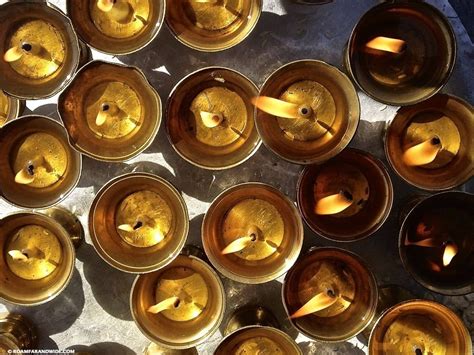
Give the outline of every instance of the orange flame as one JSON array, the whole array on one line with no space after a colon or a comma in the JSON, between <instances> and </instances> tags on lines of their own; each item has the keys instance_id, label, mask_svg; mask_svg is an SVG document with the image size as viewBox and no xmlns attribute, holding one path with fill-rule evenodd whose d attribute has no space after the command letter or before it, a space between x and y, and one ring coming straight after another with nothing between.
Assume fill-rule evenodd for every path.
<instances>
[{"instance_id":1,"label":"orange flame","mask_svg":"<svg viewBox=\"0 0 474 355\"><path fill-rule=\"evenodd\" d=\"M28 258L25 254L18 250L11 250L7 253L15 260L19 260L24 261L28 260Z\"/></svg>"},{"instance_id":2,"label":"orange flame","mask_svg":"<svg viewBox=\"0 0 474 355\"><path fill-rule=\"evenodd\" d=\"M336 302L338 298L331 292L321 292L312 298L304 305L290 316L291 319L299 318L322 310L328 308Z\"/></svg>"},{"instance_id":3,"label":"orange flame","mask_svg":"<svg viewBox=\"0 0 474 355\"><path fill-rule=\"evenodd\" d=\"M218 127L217 126L221 124L224 118L222 114L218 113L212 113L204 111L201 111L200 114L203 124L207 127L210 128Z\"/></svg>"},{"instance_id":4,"label":"orange flame","mask_svg":"<svg viewBox=\"0 0 474 355\"><path fill-rule=\"evenodd\" d=\"M4 57L3 58L5 62L13 62L19 60L24 54L24 52L20 47L16 46L9 49L4 53Z\"/></svg>"},{"instance_id":5,"label":"orange flame","mask_svg":"<svg viewBox=\"0 0 474 355\"><path fill-rule=\"evenodd\" d=\"M299 105L291 103L281 100L270 97L264 96L260 96L252 98L251 102L259 109L265 112L281 118L291 118L295 119L300 117L299 112Z\"/></svg>"},{"instance_id":6,"label":"orange flame","mask_svg":"<svg viewBox=\"0 0 474 355\"><path fill-rule=\"evenodd\" d=\"M254 240L255 242L255 237L253 236L245 236L237 239L232 242L224 248L221 252L221 254L226 255L224 254L229 254L238 252L244 249L250 245Z\"/></svg>"},{"instance_id":7,"label":"orange flame","mask_svg":"<svg viewBox=\"0 0 474 355\"><path fill-rule=\"evenodd\" d=\"M339 193L328 196L325 197L316 202L314 212L319 215L330 215L339 213L343 211L353 204L353 200L352 196L348 191L341 190Z\"/></svg>"},{"instance_id":8,"label":"orange flame","mask_svg":"<svg viewBox=\"0 0 474 355\"><path fill-rule=\"evenodd\" d=\"M404 152L403 156L403 160L406 165L411 166L419 166L428 164L434 161L442 147L441 143L438 137L434 137L431 139L427 140L408 149Z\"/></svg>"},{"instance_id":9,"label":"orange flame","mask_svg":"<svg viewBox=\"0 0 474 355\"><path fill-rule=\"evenodd\" d=\"M449 242L447 243L446 244L445 249L443 255L443 266L447 267L451 263L453 258L457 255L458 251L458 248L456 244Z\"/></svg>"},{"instance_id":10,"label":"orange flame","mask_svg":"<svg viewBox=\"0 0 474 355\"><path fill-rule=\"evenodd\" d=\"M387 52L394 53L398 54L404 51L406 47L406 42L404 40L380 36L373 39L366 44L366 48Z\"/></svg>"},{"instance_id":11,"label":"orange flame","mask_svg":"<svg viewBox=\"0 0 474 355\"><path fill-rule=\"evenodd\" d=\"M154 313L152 314L157 314L163 311L168 309L175 308L179 302L180 301L178 297L173 296L162 301L157 304L152 306L147 309L147 312Z\"/></svg>"}]
</instances>

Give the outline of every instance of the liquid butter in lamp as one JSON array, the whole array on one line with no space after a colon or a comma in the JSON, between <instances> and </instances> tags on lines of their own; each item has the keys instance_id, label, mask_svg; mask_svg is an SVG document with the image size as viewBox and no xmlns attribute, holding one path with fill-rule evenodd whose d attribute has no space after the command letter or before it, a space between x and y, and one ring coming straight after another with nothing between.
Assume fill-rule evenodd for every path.
<instances>
[{"instance_id":1,"label":"liquid butter in lamp","mask_svg":"<svg viewBox=\"0 0 474 355\"><path fill-rule=\"evenodd\" d=\"M154 1L150 0L69 0L67 4L67 11L80 37L89 45L100 51L113 55L121 55L133 53L141 49L151 42L157 35L164 21L165 7L165 0Z\"/></svg>"},{"instance_id":2,"label":"liquid butter in lamp","mask_svg":"<svg viewBox=\"0 0 474 355\"><path fill-rule=\"evenodd\" d=\"M77 37L68 18L51 4L33 1L25 1L23 2L8 2L0 7L0 20L4 29L0 37L2 58L0 62L0 69L2 73L0 80L0 85L4 91L13 96L25 99L38 99L52 96L61 90L71 79L79 63L80 49Z\"/></svg>"}]
</instances>

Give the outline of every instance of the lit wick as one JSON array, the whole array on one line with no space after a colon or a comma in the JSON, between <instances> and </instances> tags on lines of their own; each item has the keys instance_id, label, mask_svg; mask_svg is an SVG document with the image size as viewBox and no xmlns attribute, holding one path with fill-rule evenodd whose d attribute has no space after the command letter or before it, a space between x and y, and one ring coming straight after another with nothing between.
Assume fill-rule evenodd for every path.
<instances>
[{"instance_id":1,"label":"lit wick","mask_svg":"<svg viewBox=\"0 0 474 355\"><path fill-rule=\"evenodd\" d=\"M19 184L26 185L31 184L35 179L35 173L38 167L45 167L46 171L50 173L54 170L44 158L43 156L30 160L24 168L17 172L15 176L15 182Z\"/></svg>"},{"instance_id":2,"label":"lit wick","mask_svg":"<svg viewBox=\"0 0 474 355\"><path fill-rule=\"evenodd\" d=\"M326 292L322 292L318 294L313 297L304 305L290 316L291 319L299 318L322 310L327 308L331 306L336 302L338 298L333 290L327 290Z\"/></svg>"},{"instance_id":3,"label":"lit wick","mask_svg":"<svg viewBox=\"0 0 474 355\"><path fill-rule=\"evenodd\" d=\"M122 231L129 232L134 232L139 230L146 225L142 221L138 220L134 225L128 224L123 224L118 226L117 228ZM157 244L161 242L164 238L165 236L161 229L151 227L154 229L150 232L151 240L153 244Z\"/></svg>"},{"instance_id":4,"label":"lit wick","mask_svg":"<svg viewBox=\"0 0 474 355\"><path fill-rule=\"evenodd\" d=\"M278 117L294 119L303 118L310 119L313 115L313 109L308 105L300 105L288 102L274 98L265 96L259 96L257 97L253 97L251 101L256 107L265 112L273 115Z\"/></svg>"},{"instance_id":5,"label":"lit wick","mask_svg":"<svg viewBox=\"0 0 474 355\"><path fill-rule=\"evenodd\" d=\"M353 197L351 193L346 190L342 190L338 193L323 198L316 202L314 212L318 215L330 215L339 213L343 211L349 207L353 204Z\"/></svg>"},{"instance_id":6,"label":"lit wick","mask_svg":"<svg viewBox=\"0 0 474 355\"><path fill-rule=\"evenodd\" d=\"M127 118L138 126L138 121L130 117L114 103L104 102L101 106L99 111L96 117L96 122L95 120L96 125L100 127L100 126L104 125L107 120L107 118L112 117L119 119Z\"/></svg>"},{"instance_id":7,"label":"lit wick","mask_svg":"<svg viewBox=\"0 0 474 355\"><path fill-rule=\"evenodd\" d=\"M40 45L34 43L24 42L19 46L15 46L11 48L6 51L3 58L7 62L14 62L20 59L25 55L33 55L53 63L58 67L62 64L56 61L47 50Z\"/></svg>"},{"instance_id":8,"label":"lit wick","mask_svg":"<svg viewBox=\"0 0 474 355\"><path fill-rule=\"evenodd\" d=\"M204 111L200 111L200 116L204 125L209 128L214 128L218 126L223 122L224 118L222 114L223 113L212 113Z\"/></svg>"},{"instance_id":9,"label":"lit wick","mask_svg":"<svg viewBox=\"0 0 474 355\"><path fill-rule=\"evenodd\" d=\"M28 249L16 250L12 250L8 251L8 253L12 258L13 260L18 261L26 261L30 259L45 259L45 255L44 252L39 249L35 247L34 249ZM48 259L46 261L54 266L58 266L58 264L54 261Z\"/></svg>"},{"instance_id":10,"label":"lit wick","mask_svg":"<svg viewBox=\"0 0 474 355\"><path fill-rule=\"evenodd\" d=\"M147 311L154 314L157 314L165 310L176 308L178 308L180 304L180 299L177 297L173 296L162 301L155 305L148 308Z\"/></svg>"},{"instance_id":11,"label":"lit wick","mask_svg":"<svg viewBox=\"0 0 474 355\"><path fill-rule=\"evenodd\" d=\"M404 52L406 49L406 42L404 40L380 36L373 39L366 44L367 48L385 52L393 53L398 54Z\"/></svg>"},{"instance_id":12,"label":"lit wick","mask_svg":"<svg viewBox=\"0 0 474 355\"><path fill-rule=\"evenodd\" d=\"M458 248L456 244L451 242L446 242L445 245L445 249L443 253L443 266L447 266L450 265L451 262L458 252Z\"/></svg>"},{"instance_id":13,"label":"lit wick","mask_svg":"<svg viewBox=\"0 0 474 355\"><path fill-rule=\"evenodd\" d=\"M232 242L224 248L221 252L221 254L225 255L226 254L230 254L238 252L246 248L253 242L257 240L257 236L254 234L250 234L252 235L240 237Z\"/></svg>"},{"instance_id":14,"label":"lit wick","mask_svg":"<svg viewBox=\"0 0 474 355\"><path fill-rule=\"evenodd\" d=\"M138 19L146 24L147 21L142 17L135 14L135 12L131 5L128 1L108 0L97 0L97 7L102 11L108 13L110 18L115 21L122 24L130 23L133 20Z\"/></svg>"},{"instance_id":15,"label":"lit wick","mask_svg":"<svg viewBox=\"0 0 474 355\"><path fill-rule=\"evenodd\" d=\"M409 166L419 166L428 164L434 161L439 152L442 148L441 140L436 136L432 138L414 146L406 150L403 155L403 162Z\"/></svg>"}]
</instances>

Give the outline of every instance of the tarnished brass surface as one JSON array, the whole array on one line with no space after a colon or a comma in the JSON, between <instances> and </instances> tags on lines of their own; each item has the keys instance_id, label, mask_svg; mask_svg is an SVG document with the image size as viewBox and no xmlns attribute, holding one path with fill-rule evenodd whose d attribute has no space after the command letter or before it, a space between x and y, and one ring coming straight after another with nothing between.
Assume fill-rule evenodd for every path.
<instances>
[{"instance_id":1,"label":"tarnished brass surface","mask_svg":"<svg viewBox=\"0 0 474 355\"><path fill-rule=\"evenodd\" d=\"M29 259L25 260L16 260L10 255L6 255L7 265L14 274L21 278L28 280L37 280L48 276L53 273L61 261L62 254L61 245L58 239L50 230L38 225L26 225L11 235L5 250L7 254L11 251L19 251L24 254Z\"/></svg>"},{"instance_id":2,"label":"tarnished brass surface","mask_svg":"<svg viewBox=\"0 0 474 355\"><path fill-rule=\"evenodd\" d=\"M294 326L305 335L315 340L329 342L339 342L350 338L361 332L371 321L375 314L378 294L376 281L374 276L361 259L354 254L338 248L326 247L322 248L315 248L299 259L286 275L283 285L282 297L285 308L288 314L292 314L318 293L331 291L339 299L332 306L315 313L291 320Z\"/></svg>"},{"instance_id":3,"label":"tarnished brass surface","mask_svg":"<svg viewBox=\"0 0 474 355\"><path fill-rule=\"evenodd\" d=\"M151 340L161 345L174 349L186 349L201 343L214 333L222 321L225 305L225 297L223 285L215 271L203 261L195 257L180 255L170 264L161 270L141 275L137 277L131 291L131 309L134 320L141 331ZM147 311L151 306L155 305L157 301L174 293L173 290L179 294L175 297L185 298L178 304L176 309L165 311L155 314Z\"/></svg>"},{"instance_id":4,"label":"tarnished brass surface","mask_svg":"<svg viewBox=\"0 0 474 355\"><path fill-rule=\"evenodd\" d=\"M173 89L168 99L166 125L168 136L173 147L179 155L196 166L208 169L217 170L229 168L239 165L253 155L260 145L260 139L255 127L253 116L253 107L250 101L258 92L257 87L247 78L241 74L230 69L219 67L208 67L192 73L181 80ZM210 128L204 124L200 114L201 110L222 116L222 122L215 127Z\"/></svg>"},{"instance_id":5,"label":"tarnished brass surface","mask_svg":"<svg viewBox=\"0 0 474 355\"><path fill-rule=\"evenodd\" d=\"M69 235L63 227L53 219L45 215L31 212L20 212L8 215L0 220L0 298L12 303L22 305L36 305L49 301L58 295L67 285L73 274L75 259L75 250ZM7 252L13 248L23 248L24 246L31 247L36 247L55 264L55 268L49 267L45 269L46 264L43 260L25 264L27 268L12 262ZM49 237L44 234L45 230L51 233ZM19 232L21 236L17 237Z\"/></svg>"},{"instance_id":6,"label":"tarnished brass surface","mask_svg":"<svg viewBox=\"0 0 474 355\"><path fill-rule=\"evenodd\" d=\"M244 355L253 354L270 355L287 354L302 355L303 353L294 340L285 333L275 328L264 326L253 325L242 328L232 333L222 340L215 352L216 355Z\"/></svg>"},{"instance_id":7,"label":"tarnished brass surface","mask_svg":"<svg viewBox=\"0 0 474 355\"><path fill-rule=\"evenodd\" d=\"M366 152L351 148L347 148L341 154L321 165L312 165L307 167L302 171L298 184L297 203L304 219L313 231L329 239L340 241L352 241L362 239L374 233L383 225L390 213L394 197L393 186L388 172L381 161ZM315 205L319 199L331 195L336 194L340 191L346 191L352 195L353 204L341 212L331 215L316 215L315 210Z\"/></svg>"},{"instance_id":8,"label":"tarnished brass surface","mask_svg":"<svg viewBox=\"0 0 474 355\"><path fill-rule=\"evenodd\" d=\"M167 265L178 255L185 243L189 227L189 219L185 203L179 192L168 182L162 178L151 174L143 173L132 173L116 177L103 186L94 199L89 214L89 230L93 244L97 252L107 263L122 271L134 273L150 272L161 268ZM153 230L158 224L164 234L164 239L158 243L153 239L149 239L152 228L146 227L153 225ZM133 228L140 221L142 227L122 237L123 232L117 227L123 224L131 224ZM148 197L151 193L154 199L143 202L143 198Z\"/></svg>"},{"instance_id":9,"label":"tarnished brass surface","mask_svg":"<svg viewBox=\"0 0 474 355\"><path fill-rule=\"evenodd\" d=\"M377 5L365 13L353 29L345 54L345 63L348 70L360 88L370 96L381 102L392 105L399 106L411 105L422 101L432 96L440 90L448 80L453 69L456 56L456 39L449 21L438 9L425 2L387 2ZM378 36L382 36L404 41L405 45L402 53L392 53L380 51L367 50L366 44Z\"/></svg>"},{"instance_id":10,"label":"tarnished brass surface","mask_svg":"<svg viewBox=\"0 0 474 355\"><path fill-rule=\"evenodd\" d=\"M451 354L470 355L472 351L471 338L461 319L453 312L446 307L433 301L423 300L414 300L401 303L387 310L377 322L371 334L369 345L369 355L385 354L389 355L414 353L426 355L431 354L447 355Z\"/></svg>"},{"instance_id":11,"label":"tarnished brass surface","mask_svg":"<svg viewBox=\"0 0 474 355\"><path fill-rule=\"evenodd\" d=\"M5 314L0 314L0 352L4 353L8 353L9 350L17 350L36 349L38 341L36 331L28 319L19 314L13 313L7 313Z\"/></svg>"},{"instance_id":12,"label":"tarnished brass surface","mask_svg":"<svg viewBox=\"0 0 474 355\"><path fill-rule=\"evenodd\" d=\"M264 184L256 183L247 183L232 187L225 191L213 201L206 214L202 226L202 239L204 248L211 263L225 276L240 282L249 283L264 283L276 278L288 270L297 258L302 247L303 235L303 228L301 219L295 207L286 196L274 188ZM237 239L240 233L248 233L252 230L256 237L255 241L238 255L234 254L222 254L222 250L233 240Z\"/></svg>"},{"instance_id":13,"label":"tarnished brass surface","mask_svg":"<svg viewBox=\"0 0 474 355\"><path fill-rule=\"evenodd\" d=\"M166 17L167 24L178 40L191 48L203 51L212 52L227 49L238 44L248 36L256 25L260 16L262 9L262 0L220 0L207 2L191 0L167 0L168 7Z\"/></svg>"},{"instance_id":14,"label":"tarnished brass surface","mask_svg":"<svg viewBox=\"0 0 474 355\"><path fill-rule=\"evenodd\" d=\"M276 154L282 158L295 163L302 164L320 163L334 157L348 145L354 135L359 122L360 110L358 97L354 87L348 78L336 68L323 62L314 60L302 60L289 63L281 67L269 76L260 91L259 95L286 99L290 102L307 104L316 113L308 118L288 119L278 118L256 108L256 126L265 145ZM319 124L313 122L320 118Z\"/></svg>"},{"instance_id":15,"label":"tarnished brass surface","mask_svg":"<svg viewBox=\"0 0 474 355\"><path fill-rule=\"evenodd\" d=\"M69 134L69 141L75 149L95 159L106 161L123 161L128 160L138 155L151 144L159 128L161 120L161 101L158 94L146 79L144 74L138 68L98 61L92 61L80 70L73 81L59 97L58 109L62 120ZM99 126L96 120L101 110L106 112L104 122Z\"/></svg>"},{"instance_id":16,"label":"tarnished brass surface","mask_svg":"<svg viewBox=\"0 0 474 355\"><path fill-rule=\"evenodd\" d=\"M400 109L388 128L385 135L385 151L389 162L398 175L407 182L419 188L435 191L450 189L468 180L474 173L474 109L470 104L461 99L451 95L439 94L418 104ZM433 162L429 164L420 166L408 166L402 159L404 151L414 145L422 142L424 138L428 139L436 136L440 139L442 148Z\"/></svg>"}]
</instances>

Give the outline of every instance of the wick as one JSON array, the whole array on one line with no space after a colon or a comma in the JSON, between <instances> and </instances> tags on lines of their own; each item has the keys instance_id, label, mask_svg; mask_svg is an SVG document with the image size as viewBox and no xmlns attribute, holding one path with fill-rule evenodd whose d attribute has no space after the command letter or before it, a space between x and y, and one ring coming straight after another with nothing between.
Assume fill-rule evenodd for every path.
<instances>
[{"instance_id":1,"label":"wick","mask_svg":"<svg viewBox=\"0 0 474 355\"><path fill-rule=\"evenodd\" d=\"M24 51L29 52L32 50L32 45L26 42L24 43L23 43L21 47Z\"/></svg>"},{"instance_id":2,"label":"wick","mask_svg":"<svg viewBox=\"0 0 474 355\"><path fill-rule=\"evenodd\" d=\"M298 110L300 115L305 118L311 117L312 111L311 107L307 106L301 106Z\"/></svg>"},{"instance_id":3,"label":"wick","mask_svg":"<svg viewBox=\"0 0 474 355\"><path fill-rule=\"evenodd\" d=\"M250 237L252 242L256 241L257 237L255 233L251 233L253 234L250 234Z\"/></svg>"},{"instance_id":4,"label":"wick","mask_svg":"<svg viewBox=\"0 0 474 355\"><path fill-rule=\"evenodd\" d=\"M326 292L329 297L334 298L336 297L335 293L332 289L328 289L327 292Z\"/></svg>"},{"instance_id":5,"label":"wick","mask_svg":"<svg viewBox=\"0 0 474 355\"><path fill-rule=\"evenodd\" d=\"M133 228L135 230L136 230L142 227L143 225L144 224L140 221L138 221Z\"/></svg>"},{"instance_id":6,"label":"wick","mask_svg":"<svg viewBox=\"0 0 474 355\"><path fill-rule=\"evenodd\" d=\"M351 193L349 191L345 190L341 190L340 193L341 194L347 199L347 201L353 202L351 201L353 201L353 197Z\"/></svg>"},{"instance_id":7,"label":"wick","mask_svg":"<svg viewBox=\"0 0 474 355\"><path fill-rule=\"evenodd\" d=\"M180 299L176 299L176 300L173 305L175 307L173 308L178 308L180 304L181 300L180 302Z\"/></svg>"},{"instance_id":8,"label":"wick","mask_svg":"<svg viewBox=\"0 0 474 355\"><path fill-rule=\"evenodd\" d=\"M418 355L423 355L423 353L421 349L417 348L415 350L415 354Z\"/></svg>"},{"instance_id":9,"label":"wick","mask_svg":"<svg viewBox=\"0 0 474 355\"><path fill-rule=\"evenodd\" d=\"M440 138L436 136L431 139L431 144L434 145L439 145L441 142Z\"/></svg>"},{"instance_id":10,"label":"wick","mask_svg":"<svg viewBox=\"0 0 474 355\"><path fill-rule=\"evenodd\" d=\"M30 163L27 167L27 171L29 175L33 176L34 174L34 169L35 169L34 165Z\"/></svg>"},{"instance_id":11,"label":"wick","mask_svg":"<svg viewBox=\"0 0 474 355\"><path fill-rule=\"evenodd\" d=\"M110 105L108 104L103 104L102 107L102 111L106 112L107 111L110 109Z\"/></svg>"}]
</instances>

